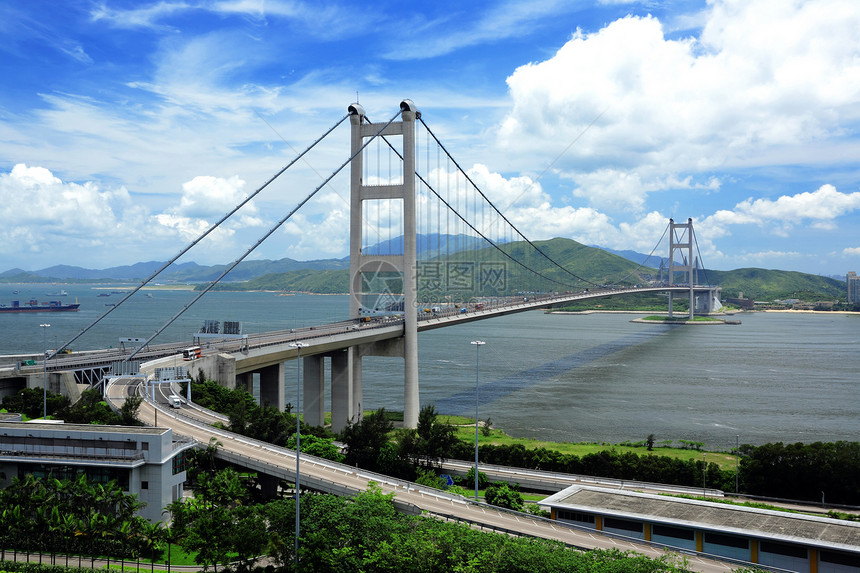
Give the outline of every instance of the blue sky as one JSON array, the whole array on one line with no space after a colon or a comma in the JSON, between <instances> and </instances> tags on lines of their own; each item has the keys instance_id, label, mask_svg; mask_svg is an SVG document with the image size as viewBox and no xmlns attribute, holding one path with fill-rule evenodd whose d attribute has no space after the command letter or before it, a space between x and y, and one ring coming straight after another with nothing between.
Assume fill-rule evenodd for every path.
<instances>
[{"instance_id":1,"label":"blue sky","mask_svg":"<svg viewBox=\"0 0 860 573\"><path fill-rule=\"evenodd\" d=\"M535 240L563 236L588 244L650 252L670 217L694 220L704 263L712 269L763 267L839 276L860 268L860 7L855 0L748 0L456 2L358 2L230 0L98 1L8 0L0 4L0 270L68 264L96 268L167 258L267 179L341 117L357 96L373 120L389 119L403 98L412 98L435 133L501 206L518 196L505 214ZM348 156L348 128L341 128L298 168L244 208L230 225L183 258L207 264L229 263ZM337 179L255 253L254 257L308 259L346 256L348 183Z\"/></svg>"}]
</instances>

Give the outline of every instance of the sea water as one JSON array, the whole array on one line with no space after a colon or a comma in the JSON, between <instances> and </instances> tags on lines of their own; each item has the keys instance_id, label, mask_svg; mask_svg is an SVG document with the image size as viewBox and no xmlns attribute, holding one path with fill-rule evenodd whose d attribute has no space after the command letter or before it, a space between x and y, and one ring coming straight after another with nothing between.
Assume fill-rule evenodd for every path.
<instances>
[{"instance_id":1,"label":"sea water","mask_svg":"<svg viewBox=\"0 0 860 573\"><path fill-rule=\"evenodd\" d=\"M555 441L636 442L653 433L657 441L681 439L704 442L709 449L728 449L736 443L860 440L860 380L856 374L857 350L860 345L860 316L838 314L748 313L738 315L741 325L675 326L631 323L632 314L548 314L532 311L425 332L419 335L420 405L435 404L440 412L474 416L477 397L479 415L513 435ZM256 292L210 292L189 308L152 342L189 341L206 319L241 322L246 333L301 327L344 319L348 311L348 297ZM64 344L123 297L113 285L0 285L0 302L35 299L81 303L79 312L0 314L0 354L35 353ZM189 290L142 290L71 345L73 349L117 347L120 337L148 338L197 295ZM402 359L365 357L363 361L363 409L403 410ZM287 366L286 399L295 393L296 372ZM61 288L69 292L66 297L48 296Z\"/></svg>"}]
</instances>

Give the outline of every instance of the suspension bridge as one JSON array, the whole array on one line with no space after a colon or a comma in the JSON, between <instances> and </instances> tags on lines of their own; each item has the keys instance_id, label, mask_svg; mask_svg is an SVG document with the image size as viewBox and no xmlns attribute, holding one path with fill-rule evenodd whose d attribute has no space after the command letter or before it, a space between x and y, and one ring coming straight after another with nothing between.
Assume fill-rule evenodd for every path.
<instances>
[{"instance_id":1,"label":"suspension bridge","mask_svg":"<svg viewBox=\"0 0 860 573\"><path fill-rule=\"evenodd\" d=\"M677 299L683 300L689 317L719 308L719 288L699 283L701 261L691 218L681 224L670 219L653 252L668 236L668 258L659 257L659 269L641 266L619 277L585 278L571 271L572 255L554 252L546 242L532 242L489 196L461 166L426 123L412 101L404 99L395 115L385 122L373 123L359 103L348 106L348 113L283 168L93 322L45 358L44 369L52 372L50 390L60 391L62 377L97 384L105 375L135 373L141 361L148 370L189 364L192 377L199 372L226 385L251 385L255 375L259 380L261 400L285 409L284 362L301 358L304 401L298 405L309 424L323 424L326 389L326 359L330 360L330 385L333 430L340 430L348 421L361 418L363 396L361 377L363 359L374 356L403 357L404 426L415 427L419 413L418 332L587 299L657 292L666 293L670 317ZM189 343L153 345L152 341L301 209L341 171L348 169L350 185L349 212L349 315L342 321L300 329L262 333L233 341L224 341L192 362L183 362L176 354ZM221 273L131 353L107 350L70 356L59 354L250 202L348 119L350 127L350 156ZM0 369L0 378L24 377L28 386L42 386L41 364L29 368Z\"/></svg>"}]
</instances>

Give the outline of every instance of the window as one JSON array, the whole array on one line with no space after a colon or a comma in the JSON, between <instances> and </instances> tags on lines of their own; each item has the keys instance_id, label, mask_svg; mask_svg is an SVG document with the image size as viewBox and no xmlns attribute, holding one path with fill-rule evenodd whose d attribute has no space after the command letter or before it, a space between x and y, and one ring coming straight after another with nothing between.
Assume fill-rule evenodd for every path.
<instances>
[{"instance_id":1,"label":"window","mask_svg":"<svg viewBox=\"0 0 860 573\"><path fill-rule=\"evenodd\" d=\"M653 524L652 531L653 535L668 537L679 539L689 540L691 541L695 539L695 534L694 530L658 524Z\"/></svg>"},{"instance_id":2,"label":"window","mask_svg":"<svg viewBox=\"0 0 860 573\"><path fill-rule=\"evenodd\" d=\"M185 451L183 451L178 454L172 459L172 474L175 475L182 472L186 470L186 458Z\"/></svg>"},{"instance_id":3,"label":"window","mask_svg":"<svg viewBox=\"0 0 860 573\"><path fill-rule=\"evenodd\" d=\"M760 551L780 555L805 559L808 557L806 547L801 546L762 540L760 543Z\"/></svg>"},{"instance_id":4,"label":"window","mask_svg":"<svg viewBox=\"0 0 860 573\"><path fill-rule=\"evenodd\" d=\"M584 513L565 510L557 510L557 518L563 520L594 524L596 519L593 515Z\"/></svg>"},{"instance_id":5,"label":"window","mask_svg":"<svg viewBox=\"0 0 860 573\"><path fill-rule=\"evenodd\" d=\"M628 531L637 532L641 533L643 530L643 523L628 520L606 517L603 522L604 528L618 529Z\"/></svg>"},{"instance_id":6,"label":"window","mask_svg":"<svg viewBox=\"0 0 860 573\"><path fill-rule=\"evenodd\" d=\"M717 545L746 549L749 547L748 540L747 538L731 535L717 533L707 532L705 534L705 542Z\"/></svg>"},{"instance_id":7,"label":"window","mask_svg":"<svg viewBox=\"0 0 860 573\"><path fill-rule=\"evenodd\" d=\"M821 562L831 563L839 565L858 567L858 558L856 554L853 555L848 553L821 550L819 556Z\"/></svg>"},{"instance_id":8,"label":"window","mask_svg":"<svg viewBox=\"0 0 860 573\"><path fill-rule=\"evenodd\" d=\"M141 489L144 490L148 490L148 481L141 481Z\"/></svg>"}]
</instances>

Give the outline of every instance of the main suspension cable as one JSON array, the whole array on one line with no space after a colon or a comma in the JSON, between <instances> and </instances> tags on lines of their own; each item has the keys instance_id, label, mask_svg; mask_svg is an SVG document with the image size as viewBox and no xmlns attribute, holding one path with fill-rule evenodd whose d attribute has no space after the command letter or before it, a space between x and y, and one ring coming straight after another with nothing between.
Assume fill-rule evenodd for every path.
<instances>
[{"instance_id":1,"label":"main suspension cable","mask_svg":"<svg viewBox=\"0 0 860 573\"><path fill-rule=\"evenodd\" d=\"M551 278L531 268L515 258L511 255L503 250L499 245L480 231L461 214L428 183L419 173L415 172L415 176L448 208L448 211L454 214L478 235L506 257L528 271L548 281L565 286L572 287L577 286ZM403 160L402 156L396 148L383 136L381 140L385 141L398 157ZM594 283L580 278L580 280L584 281L594 286L598 286ZM493 204L482 194L481 194L488 203ZM446 240L446 244L450 242ZM448 256L451 256L449 251Z\"/></svg>"},{"instance_id":2,"label":"main suspension cable","mask_svg":"<svg viewBox=\"0 0 860 573\"><path fill-rule=\"evenodd\" d=\"M97 324L131 297L192 248L266 188L333 131L345 120L349 117L348 113L337 122L309 146L263 184L194 240L147 278L136 287L130 291L115 305L111 307L72 338L47 356L46 360L54 357Z\"/></svg>"},{"instance_id":3,"label":"main suspension cable","mask_svg":"<svg viewBox=\"0 0 860 573\"><path fill-rule=\"evenodd\" d=\"M670 225L668 224L664 229L663 233L658 241L652 249L648 256L644 260L643 262L638 264L635 268L625 275L610 284L618 284L634 274L641 269L648 268L643 264L647 261L653 256L655 252L662 242L664 237L665 237Z\"/></svg>"},{"instance_id":4,"label":"main suspension cable","mask_svg":"<svg viewBox=\"0 0 860 573\"><path fill-rule=\"evenodd\" d=\"M451 155L445 147L423 120L419 118L422 124L428 131L433 138L458 169L481 196L508 225L526 242L552 264L559 268L564 272L579 280L595 286L598 284L577 275L554 260L541 250L518 229L486 196Z\"/></svg>"},{"instance_id":5,"label":"main suspension cable","mask_svg":"<svg viewBox=\"0 0 860 573\"><path fill-rule=\"evenodd\" d=\"M124 359L124 363L131 360L139 351L145 347L212 288L225 276L297 212L303 206L321 190L333 178L386 129L403 111L399 111L375 134L354 153L325 180L300 202L285 216L271 228L250 248L230 265L213 281L171 318L130 355Z\"/></svg>"}]
</instances>

